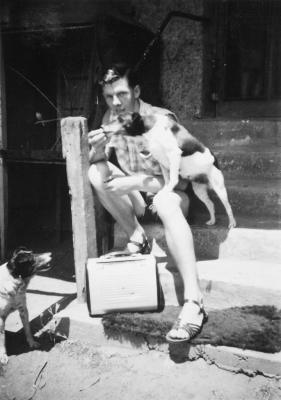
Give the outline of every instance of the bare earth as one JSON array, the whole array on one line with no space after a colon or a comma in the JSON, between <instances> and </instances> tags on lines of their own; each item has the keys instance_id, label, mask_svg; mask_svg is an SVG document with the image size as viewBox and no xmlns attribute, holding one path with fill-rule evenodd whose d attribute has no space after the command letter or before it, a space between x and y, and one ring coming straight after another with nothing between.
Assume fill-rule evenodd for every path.
<instances>
[{"instance_id":1,"label":"bare earth","mask_svg":"<svg viewBox=\"0 0 281 400\"><path fill-rule=\"evenodd\" d=\"M140 400L144 399L163 400L191 399L200 400L281 400L281 380L259 376L251 378L242 374L235 374L220 369L213 365L208 365L203 359L181 363L176 363L170 359L168 354L150 350L145 351L113 347L88 347L78 342L67 340L59 343L54 342L44 350L23 352L26 348L17 350L17 354L11 355L7 366L0 368L0 400L87 400L108 399L121 400Z\"/></svg>"}]
</instances>

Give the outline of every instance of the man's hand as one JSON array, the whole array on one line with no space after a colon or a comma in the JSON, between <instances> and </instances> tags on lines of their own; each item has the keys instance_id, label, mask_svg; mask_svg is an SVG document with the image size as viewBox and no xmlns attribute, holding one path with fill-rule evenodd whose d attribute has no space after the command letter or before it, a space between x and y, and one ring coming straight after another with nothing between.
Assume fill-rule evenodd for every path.
<instances>
[{"instance_id":1,"label":"man's hand","mask_svg":"<svg viewBox=\"0 0 281 400\"><path fill-rule=\"evenodd\" d=\"M105 147L108 141L108 137L104 133L103 129L96 129L98 130L93 130L88 133L88 142L91 147L89 157L90 161L93 162L104 160L106 157L105 151Z\"/></svg>"},{"instance_id":2,"label":"man's hand","mask_svg":"<svg viewBox=\"0 0 281 400\"><path fill-rule=\"evenodd\" d=\"M89 144L93 147L100 147L105 143L107 142L107 137L105 134L103 129L101 128L99 129L93 130L88 133L88 138Z\"/></svg>"}]
</instances>

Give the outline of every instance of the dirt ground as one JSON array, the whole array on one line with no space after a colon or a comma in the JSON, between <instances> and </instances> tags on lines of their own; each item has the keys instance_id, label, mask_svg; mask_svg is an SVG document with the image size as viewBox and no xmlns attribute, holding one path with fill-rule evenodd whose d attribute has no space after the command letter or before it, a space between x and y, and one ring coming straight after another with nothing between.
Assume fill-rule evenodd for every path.
<instances>
[{"instance_id":1,"label":"dirt ground","mask_svg":"<svg viewBox=\"0 0 281 400\"><path fill-rule=\"evenodd\" d=\"M236 374L220 369L214 365L209 365L203 359L187 362L177 363L170 358L168 354L157 351L106 347L88 347L81 343L68 340L58 342L58 339L46 333L40 337L41 350L29 351L24 343L23 336L9 333L7 337L7 345L9 357L9 362L7 366L0 367L0 400L135 400L264 400L281 400L281 380L271 379L261 376L251 377L241 374ZM74 281L73 256L71 242L71 237L67 236L58 246L53 245L51 249L54 256L54 264L61 266L53 269L53 277ZM38 251L50 250L50 242L46 241L45 248L40 240L39 244L34 243L34 238L29 242L27 237L24 244Z\"/></svg>"},{"instance_id":2,"label":"dirt ground","mask_svg":"<svg viewBox=\"0 0 281 400\"><path fill-rule=\"evenodd\" d=\"M68 340L59 342L50 336L40 339L42 350L29 351L21 342L12 347L12 342L18 338L8 337L8 349L11 354L8 365L0 368L0 400L7 400L91 400L95 399L134 400L175 400L179 399L208 400L276 400L281 398L281 381L263 376L249 377L242 374L235 374L218 368L214 365L208 365L203 359L181 363L176 363L170 359L169 355L158 351L127 349L119 347L88 347L80 343Z\"/></svg>"}]
</instances>

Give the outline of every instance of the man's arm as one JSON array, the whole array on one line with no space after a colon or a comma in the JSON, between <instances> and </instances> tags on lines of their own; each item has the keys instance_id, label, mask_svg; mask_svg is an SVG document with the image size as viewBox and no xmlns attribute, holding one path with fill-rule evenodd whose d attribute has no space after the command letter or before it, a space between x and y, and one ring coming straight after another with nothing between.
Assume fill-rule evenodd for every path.
<instances>
[{"instance_id":1,"label":"man's arm","mask_svg":"<svg viewBox=\"0 0 281 400\"><path fill-rule=\"evenodd\" d=\"M151 192L155 193L159 191L163 186L164 182L162 177L158 177L142 174L134 174L136 175L118 177L111 179L105 183L107 190L114 192L119 195L123 195L135 190L140 191Z\"/></svg>"},{"instance_id":2,"label":"man's arm","mask_svg":"<svg viewBox=\"0 0 281 400\"><path fill-rule=\"evenodd\" d=\"M91 147L90 149L89 156L90 163L94 163L99 161L108 160L112 152L112 148L109 146L107 146L110 140L106 135L102 128L93 130L88 133L88 140ZM110 120L111 111L108 109L105 113L102 119L102 126L107 125Z\"/></svg>"}]
</instances>

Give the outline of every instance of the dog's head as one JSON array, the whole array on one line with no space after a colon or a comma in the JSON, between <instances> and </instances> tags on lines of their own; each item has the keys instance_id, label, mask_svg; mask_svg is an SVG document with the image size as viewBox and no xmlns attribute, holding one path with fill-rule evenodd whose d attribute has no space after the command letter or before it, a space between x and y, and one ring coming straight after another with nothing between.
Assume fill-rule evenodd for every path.
<instances>
[{"instance_id":1,"label":"dog's head","mask_svg":"<svg viewBox=\"0 0 281 400\"><path fill-rule=\"evenodd\" d=\"M24 247L18 247L14 252L7 264L7 268L8 268L13 277L17 278L21 277L23 279L32 277L37 272L41 272L46 271L50 269L51 256L51 252L36 254Z\"/></svg>"},{"instance_id":2,"label":"dog's head","mask_svg":"<svg viewBox=\"0 0 281 400\"><path fill-rule=\"evenodd\" d=\"M123 113L118 116L114 121L104 126L103 127L105 133L110 134L121 132L129 136L138 136L142 135L152 128L156 120L153 115L143 116L136 112L130 113L132 112L126 112L128 113Z\"/></svg>"},{"instance_id":3,"label":"dog's head","mask_svg":"<svg viewBox=\"0 0 281 400\"><path fill-rule=\"evenodd\" d=\"M125 134L129 135L130 136L137 136L141 135L147 131L145 130L147 130L145 126L144 119L139 113L133 112L135 113L125 113L118 116L118 121L122 124L122 128L125 130Z\"/></svg>"}]
</instances>

